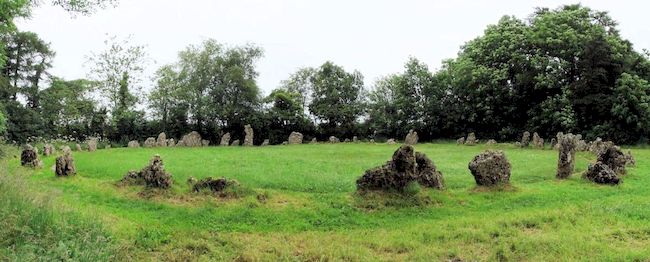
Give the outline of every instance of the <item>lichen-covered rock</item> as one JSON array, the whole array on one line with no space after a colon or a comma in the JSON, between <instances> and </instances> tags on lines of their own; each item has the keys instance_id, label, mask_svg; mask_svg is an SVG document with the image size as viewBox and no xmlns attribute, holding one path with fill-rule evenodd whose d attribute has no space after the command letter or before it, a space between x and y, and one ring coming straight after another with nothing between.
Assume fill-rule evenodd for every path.
<instances>
[{"instance_id":1,"label":"lichen-covered rock","mask_svg":"<svg viewBox=\"0 0 650 262\"><path fill-rule=\"evenodd\" d=\"M196 131L192 131L181 138L182 142L182 146L191 147L199 147L203 146L202 141L201 135Z\"/></svg>"},{"instance_id":2,"label":"lichen-covered rock","mask_svg":"<svg viewBox=\"0 0 650 262\"><path fill-rule=\"evenodd\" d=\"M370 139L369 142L370 143L374 144L375 142L375 140L374 139Z\"/></svg>"},{"instance_id":3,"label":"lichen-covered rock","mask_svg":"<svg viewBox=\"0 0 650 262\"><path fill-rule=\"evenodd\" d=\"M625 174L626 172L625 168L627 160L626 156L620 148L612 143L608 143L610 144L605 144L605 148L601 149L597 157L597 161L601 162L609 167L613 171L617 174Z\"/></svg>"},{"instance_id":4,"label":"lichen-covered rock","mask_svg":"<svg viewBox=\"0 0 650 262\"><path fill-rule=\"evenodd\" d=\"M220 142L220 146L228 146L230 143L231 137L230 133L225 133L222 137Z\"/></svg>"},{"instance_id":5,"label":"lichen-covered rock","mask_svg":"<svg viewBox=\"0 0 650 262\"><path fill-rule=\"evenodd\" d=\"M486 145L495 145L497 144L496 140L492 139L489 139L486 143Z\"/></svg>"},{"instance_id":6,"label":"lichen-covered rock","mask_svg":"<svg viewBox=\"0 0 650 262\"><path fill-rule=\"evenodd\" d=\"M348 143L352 141L348 138L347 138L343 141L346 143Z\"/></svg>"},{"instance_id":7,"label":"lichen-covered rock","mask_svg":"<svg viewBox=\"0 0 650 262\"><path fill-rule=\"evenodd\" d=\"M151 148L156 146L156 139L152 137L148 137L145 141L144 143L144 147L147 148Z\"/></svg>"},{"instance_id":8,"label":"lichen-covered rock","mask_svg":"<svg viewBox=\"0 0 650 262\"><path fill-rule=\"evenodd\" d=\"M556 177L562 179L568 178L573 172L575 165L575 160L576 150L578 139L577 137L570 133L565 135L563 134L558 134L558 151L559 149Z\"/></svg>"},{"instance_id":9,"label":"lichen-covered rock","mask_svg":"<svg viewBox=\"0 0 650 262\"><path fill-rule=\"evenodd\" d=\"M21 165L26 167L39 168L43 166L42 161L38 159L38 154L35 148L28 144L26 145L25 145L22 152L21 153Z\"/></svg>"},{"instance_id":10,"label":"lichen-covered rock","mask_svg":"<svg viewBox=\"0 0 650 262\"><path fill-rule=\"evenodd\" d=\"M165 132L161 132L158 136L156 142L156 146L161 147L167 147L168 145L168 141Z\"/></svg>"},{"instance_id":11,"label":"lichen-covered rock","mask_svg":"<svg viewBox=\"0 0 650 262\"><path fill-rule=\"evenodd\" d=\"M140 146L139 142L135 140L131 141L128 142L128 147L131 148L139 148Z\"/></svg>"},{"instance_id":12,"label":"lichen-covered rock","mask_svg":"<svg viewBox=\"0 0 650 262\"><path fill-rule=\"evenodd\" d=\"M477 185L484 186L493 186L501 184L508 184L511 172L511 166L505 155L502 151L496 151L488 150L474 157L472 161L469 163L468 167L471 173L474 177Z\"/></svg>"},{"instance_id":13,"label":"lichen-covered rock","mask_svg":"<svg viewBox=\"0 0 650 262\"><path fill-rule=\"evenodd\" d=\"M404 142L404 144L409 145L414 145L418 143L419 138L417 132L411 129L406 136Z\"/></svg>"},{"instance_id":14,"label":"lichen-covered rock","mask_svg":"<svg viewBox=\"0 0 650 262\"><path fill-rule=\"evenodd\" d=\"M626 165L628 166L632 166L632 167L636 166L636 162L635 159L632 154L630 150L629 149L626 155L625 153L626 161Z\"/></svg>"},{"instance_id":15,"label":"lichen-covered rock","mask_svg":"<svg viewBox=\"0 0 650 262\"><path fill-rule=\"evenodd\" d=\"M55 172L56 176L71 176L76 174L76 169L72 155L72 151L68 148L63 150L63 155L56 158L55 165Z\"/></svg>"},{"instance_id":16,"label":"lichen-covered rock","mask_svg":"<svg viewBox=\"0 0 650 262\"><path fill-rule=\"evenodd\" d=\"M317 144L318 143L316 138L315 137L311 139L310 144Z\"/></svg>"},{"instance_id":17,"label":"lichen-covered rock","mask_svg":"<svg viewBox=\"0 0 650 262\"><path fill-rule=\"evenodd\" d=\"M90 138L87 142L88 147L88 151L91 152L95 152L97 150L98 140L97 138Z\"/></svg>"},{"instance_id":18,"label":"lichen-covered rock","mask_svg":"<svg viewBox=\"0 0 650 262\"><path fill-rule=\"evenodd\" d=\"M333 136L330 136L328 140L330 143L339 143L340 141L337 137Z\"/></svg>"},{"instance_id":19,"label":"lichen-covered rock","mask_svg":"<svg viewBox=\"0 0 650 262\"><path fill-rule=\"evenodd\" d=\"M457 138L456 143L459 145L464 145L465 141L465 137L462 137L458 139Z\"/></svg>"},{"instance_id":20,"label":"lichen-covered rock","mask_svg":"<svg viewBox=\"0 0 650 262\"><path fill-rule=\"evenodd\" d=\"M196 192L200 192L204 190L208 190L214 193L220 193L229 187L240 185L236 180L229 180L223 177L222 178L214 179L211 177L207 177L197 181L192 181L188 180L188 184L192 187L192 191ZM192 179L194 178L189 178Z\"/></svg>"},{"instance_id":21,"label":"lichen-covered rock","mask_svg":"<svg viewBox=\"0 0 650 262\"><path fill-rule=\"evenodd\" d=\"M530 143L530 133L527 131L525 131L522 136L522 138L520 142L521 147L528 147Z\"/></svg>"},{"instance_id":22,"label":"lichen-covered rock","mask_svg":"<svg viewBox=\"0 0 650 262\"><path fill-rule=\"evenodd\" d=\"M45 156L49 156L53 154L55 150L54 146L50 144L45 144L43 148L43 155Z\"/></svg>"},{"instance_id":23,"label":"lichen-covered rock","mask_svg":"<svg viewBox=\"0 0 650 262\"><path fill-rule=\"evenodd\" d=\"M395 139L388 139L387 142L387 144L392 145L396 144L396 143Z\"/></svg>"},{"instance_id":24,"label":"lichen-covered rock","mask_svg":"<svg viewBox=\"0 0 650 262\"><path fill-rule=\"evenodd\" d=\"M595 140L590 143L588 147L590 152L596 155L598 155L603 148L603 145L604 143L600 137L597 137Z\"/></svg>"},{"instance_id":25,"label":"lichen-covered rock","mask_svg":"<svg viewBox=\"0 0 650 262\"><path fill-rule=\"evenodd\" d=\"M297 132L293 132L289 135L288 142L288 143L293 145L294 144L302 144L303 142L303 136L301 133Z\"/></svg>"},{"instance_id":26,"label":"lichen-covered rock","mask_svg":"<svg viewBox=\"0 0 650 262\"><path fill-rule=\"evenodd\" d=\"M148 187L152 188L156 188L167 189L171 187L172 183L172 178L171 174L165 171L164 168L163 161L159 155L155 155L150 161L149 165L145 166L142 170L138 171L129 171L125 177L120 180L120 184L125 185L138 185L143 184Z\"/></svg>"},{"instance_id":27,"label":"lichen-covered rock","mask_svg":"<svg viewBox=\"0 0 650 262\"><path fill-rule=\"evenodd\" d=\"M229 145L232 146L239 146L240 144L240 140L235 140Z\"/></svg>"},{"instance_id":28,"label":"lichen-covered rock","mask_svg":"<svg viewBox=\"0 0 650 262\"><path fill-rule=\"evenodd\" d=\"M176 146L176 142L174 138L169 138L171 139L168 139L166 143L168 147L174 147Z\"/></svg>"},{"instance_id":29,"label":"lichen-covered rock","mask_svg":"<svg viewBox=\"0 0 650 262\"><path fill-rule=\"evenodd\" d=\"M201 139L201 144L204 148L205 147L209 146L210 142L211 141L203 139L202 141Z\"/></svg>"},{"instance_id":30,"label":"lichen-covered rock","mask_svg":"<svg viewBox=\"0 0 650 262\"><path fill-rule=\"evenodd\" d=\"M471 134L470 132L465 140L465 145L476 145L478 141L476 138L475 134L472 131Z\"/></svg>"},{"instance_id":31,"label":"lichen-covered rock","mask_svg":"<svg viewBox=\"0 0 650 262\"><path fill-rule=\"evenodd\" d=\"M576 144L576 150L579 151L587 151L588 149L587 143L584 140L580 139L579 139Z\"/></svg>"},{"instance_id":32,"label":"lichen-covered rock","mask_svg":"<svg viewBox=\"0 0 650 262\"><path fill-rule=\"evenodd\" d=\"M270 142L269 143L269 139L265 139L261 145L262 146L268 146Z\"/></svg>"},{"instance_id":33,"label":"lichen-covered rock","mask_svg":"<svg viewBox=\"0 0 650 262\"><path fill-rule=\"evenodd\" d=\"M440 189L444 188L444 184L442 174L436 168L432 161L426 157L426 155L420 153L416 153L411 145L402 145L393 155L391 160L386 163L385 165L367 170L356 182L358 190L390 190L403 191L406 186L412 182L417 182L422 186Z\"/></svg>"},{"instance_id":34,"label":"lichen-covered rock","mask_svg":"<svg viewBox=\"0 0 650 262\"><path fill-rule=\"evenodd\" d=\"M359 141L357 136L353 136L352 141L352 142L356 143L360 142Z\"/></svg>"},{"instance_id":35,"label":"lichen-covered rock","mask_svg":"<svg viewBox=\"0 0 650 262\"><path fill-rule=\"evenodd\" d=\"M245 146L253 146L254 131L253 131L252 127L248 124L244 126L244 128L245 136L243 144Z\"/></svg>"},{"instance_id":36,"label":"lichen-covered rock","mask_svg":"<svg viewBox=\"0 0 650 262\"><path fill-rule=\"evenodd\" d=\"M594 164L590 164L587 171L583 175L584 178L593 182L601 184L619 184L620 180L616 173L607 165L599 161Z\"/></svg>"},{"instance_id":37,"label":"lichen-covered rock","mask_svg":"<svg viewBox=\"0 0 650 262\"><path fill-rule=\"evenodd\" d=\"M539 148L544 148L544 139L540 137L538 133L536 132L534 132L532 142L534 147Z\"/></svg>"}]
</instances>

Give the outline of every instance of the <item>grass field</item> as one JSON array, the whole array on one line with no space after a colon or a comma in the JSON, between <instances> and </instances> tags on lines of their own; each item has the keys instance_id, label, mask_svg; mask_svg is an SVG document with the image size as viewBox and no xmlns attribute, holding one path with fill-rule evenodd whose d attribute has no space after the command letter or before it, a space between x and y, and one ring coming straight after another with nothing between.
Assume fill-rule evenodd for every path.
<instances>
[{"instance_id":1,"label":"grass field","mask_svg":"<svg viewBox=\"0 0 650 262\"><path fill-rule=\"evenodd\" d=\"M450 143L418 144L415 149L426 153L444 174L447 189L443 191L423 189L417 196L401 198L393 195L375 195L364 198L355 194L355 181L367 169L385 163L399 145L380 144L329 144L286 146L128 149L124 148L74 153L78 174L71 178L56 178L51 168L55 157L44 158L45 168L33 172L19 166L19 159L12 159L6 165L8 175L25 178L25 192L40 192L52 201L50 209L70 211L65 213L55 212L54 217L72 216L81 221L96 221L97 234L104 234L110 239L105 244L116 260L295 260L300 261L435 260L508 260L512 261L571 260L650 260L650 164L650 149L632 149L637 161L620 186L596 185L581 179L580 174L595 157L588 153L579 153L575 173L569 180L555 180L557 150L520 149L510 145L494 146L505 151L512 165L511 189L500 191L477 189L467 167L469 161L487 146L459 146ZM142 195L143 187L118 187L114 185L129 169L141 169L155 153L162 155L167 171L172 173L175 183L170 192ZM185 182L190 175L200 179L208 176L234 178L245 188L243 197L224 199L204 194L189 193L189 186ZM17 251L5 245L0 255L12 259Z\"/></svg>"}]
</instances>

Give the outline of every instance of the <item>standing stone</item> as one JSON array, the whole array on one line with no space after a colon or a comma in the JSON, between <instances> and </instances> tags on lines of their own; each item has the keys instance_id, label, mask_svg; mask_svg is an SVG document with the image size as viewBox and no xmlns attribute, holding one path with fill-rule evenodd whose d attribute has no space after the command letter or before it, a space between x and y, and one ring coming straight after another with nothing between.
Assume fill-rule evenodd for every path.
<instances>
[{"instance_id":1,"label":"standing stone","mask_svg":"<svg viewBox=\"0 0 650 262\"><path fill-rule=\"evenodd\" d=\"M482 186L492 186L502 184L508 184L511 173L511 166L503 151L496 151L488 150L474 157L472 161L469 163L468 167L475 179L477 185Z\"/></svg>"},{"instance_id":2,"label":"standing stone","mask_svg":"<svg viewBox=\"0 0 650 262\"><path fill-rule=\"evenodd\" d=\"M456 140L457 145L463 145L465 142L465 137L462 137Z\"/></svg>"},{"instance_id":3,"label":"standing stone","mask_svg":"<svg viewBox=\"0 0 650 262\"><path fill-rule=\"evenodd\" d=\"M201 140L201 144L204 148L205 147L209 146L210 142L209 140Z\"/></svg>"},{"instance_id":4,"label":"standing stone","mask_svg":"<svg viewBox=\"0 0 650 262\"><path fill-rule=\"evenodd\" d=\"M465 145L477 145L475 144L479 141L476 138L475 133L471 132L472 133L469 133L466 140L465 141Z\"/></svg>"},{"instance_id":5,"label":"standing stone","mask_svg":"<svg viewBox=\"0 0 650 262\"><path fill-rule=\"evenodd\" d=\"M395 139L391 139L393 138L387 140L387 144L391 145L396 144L396 143Z\"/></svg>"},{"instance_id":6,"label":"standing stone","mask_svg":"<svg viewBox=\"0 0 650 262\"><path fill-rule=\"evenodd\" d=\"M265 139L261 145L262 146L268 146L269 144L269 139Z\"/></svg>"},{"instance_id":7,"label":"standing stone","mask_svg":"<svg viewBox=\"0 0 650 262\"><path fill-rule=\"evenodd\" d=\"M232 146L239 146L240 145L240 141L239 140L235 140L229 145Z\"/></svg>"},{"instance_id":8,"label":"standing stone","mask_svg":"<svg viewBox=\"0 0 650 262\"><path fill-rule=\"evenodd\" d=\"M625 168L627 160L626 156L620 148L612 143L606 143L604 148L599 152L597 159L598 162L601 162L609 167L614 173L623 175L627 172Z\"/></svg>"},{"instance_id":9,"label":"standing stone","mask_svg":"<svg viewBox=\"0 0 650 262\"><path fill-rule=\"evenodd\" d=\"M419 139L417 132L411 129L408 133L406 137L405 138L404 144L409 145L414 145L418 143L418 139Z\"/></svg>"},{"instance_id":10,"label":"standing stone","mask_svg":"<svg viewBox=\"0 0 650 262\"><path fill-rule=\"evenodd\" d=\"M125 185L139 185L143 184L147 187L152 188L156 188L167 189L171 187L173 181L171 174L165 171L163 161L159 155L155 155L150 161L149 164L139 171L131 170L120 180L120 184Z\"/></svg>"},{"instance_id":11,"label":"standing stone","mask_svg":"<svg viewBox=\"0 0 650 262\"><path fill-rule=\"evenodd\" d=\"M544 140L539 136L537 132L534 132L533 134L533 138L532 143L533 141L533 146L539 148L543 148L544 146Z\"/></svg>"},{"instance_id":12,"label":"standing stone","mask_svg":"<svg viewBox=\"0 0 650 262\"><path fill-rule=\"evenodd\" d=\"M370 138L369 143L374 144L375 142L375 140L374 139L371 139Z\"/></svg>"},{"instance_id":13,"label":"standing stone","mask_svg":"<svg viewBox=\"0 0 650 262\"><path fill-rule=\"evenodd\" d=\"M352 141L355 143L358 143L359 141L357 136L353 136L353 137Z\"/></svg>"},{"instance_id":14,"label":"standing stone","mask_svg":"<svg viewBox=\"0 0 650 262\"><path fill-rule=\"evenodd\" d=\"M50 144L45 144L43 150L44 148L43 153L44 156L49 156L54 153L54 146Z\"/></svg>"},{"instance_id":15,"label":"standing stone","mask_svg":"<svg viewBox=\"0 0 650 262\"><path fill-rule=\"evenodd\" d=\"M55 167L55 172L56 176L68 176L75 175L76 173L76 169L70 148L67 148L63 150L63 156L60 156L56 158Z\"/></svg>"},{"instance_id":16,"label":"standing stone","mask_svg":"<svg viewBox=\"0 0 650 262\"><path fill-rule=\"evenodd\" d=\"M249 125L245 125L244 128L245 136L243 145L246 146L253 146L253 142L254 132L251 126Z\"/></svg>"},{"instance_id":17,"label":"standing stone","mask_svg":"<svg viewBox=\"0 0 650 262\"><path fill-rule=\"evenodd\" d=\"M173 138L169 138L171 139L168 139L166 143L168 147L175 147L176 145L175 139Z\"/></svg>"},{"instance_id":18,"label":"standing stone","mask_svg":"<svg viewBox=\"0 0 650 262\"><path fill-rule=\"evenodd\" d=\"M301 133L297 132L292 132L289 137L288 139L288 143L291 144L302 144L303 140L303 136Z\"/></svg>"},{"instance_id":19,"label":"standing stone","mask_svg":"<svg viewBox=\"0 0 650 262\"><path fill-rule=\"evenodd\" d=\"M158 135L156 142L156 146L161 147L166 147L168 146L168 142L166 137L166 133L162 132Z\"/></svg>"},{"instance_id":20,"label":"standing stone","mask_svg":"<svg viewBox=\"0 0 650 262\"><path fill-rule=\"evenodd\" d=\"M201 135L196 131L193 131L183 136L181 140L183 141L182 145L184 146L191 147L199 147L203 146Z\"/></svg>"},{"instance_id":21,"label":"standing stone","mask_svg":"<svg viewBox=\"0 0 650 262\"><path fill-rule=\"evenodd\" d=\"M317 143L317 139L315 137L311 139L313 140L310 141L310 144L316 144Z\"/></svg>"},{"instance_id":22,"label":"standing stone","mask_svg":"<svg viewBox=\"0 0 650 262\"><path fill-rule=\"evenodd\" d=\"M351 142L349 138L347 138L343 141L346 143L347 143Z\"/></svg>"},{"instance_id":23,"label":"standing stone","mask_svg":"<svg viewBox=\"0 0 650 262\"><path fill-rule=\"evenodd\" d=\"M139 148L140 146L139 142L136 140L132 140L134 141L129 141L127 146L130 148Z\"/></svg>"},{"instance_id":24,"label":"standing stone","mask_svg":"<svg viewBox=\"0 0 650 262\"><path fill-rule=\"evenodd\" d=\"M288 141L284 141L283 143L282 141L282 145L287 145L290 143Z\"/></svg>"},{"instance_id":25,"label":"standing stone","mask_svg":"<svg viewBox=\"0 0 650 262\"><path fill-rule=\"evenodd\" d=\"M530 143L530 133L527 131L525 131L522 136L521 143L521 147L528 147Z\"/></svg>"},{"instance_id":26,"label":"standing stone","mask_svg":"<svg viewBox=\"0 0 650 262\"><path fill-rule=\"evenodd\" d=\"M97 150L98 140L97 138L90 138L87 143L88 145L88 151L93 152Z\"/></svg>"},{"instance_id":27,"label":"standing stone","mask_svg":"<svg viewBox=\"0 0 650 262\"><path fill-rule=\"evenodd\" d=\"M330 136L328 140L330 143L339 143L340 141L337 137L333 136Z\"/></svg>"},{"instance_id":28,"label":"standing stone","mask_svg":"<svg viewBox=\"0 0 650 262\"><path fill-rule=\"evenodd\" d=\"M82 151L82 148L80 144L76 144L75 147L76 145L76 150L78 151Z\"/></svg>"},{"instance_id":29,"label":"standing stone","mask_svg":"<svg viewBox=\"0 0 650 262\"><path fill-rule=\"evenodd\" d=\"M615 171L614 171L607 165L599 161L594 164L590 164L587 171L583 174L583 178L599 184L608 184L615 185L620 183L620 179L617 175Z\"/></svg>"},{"instance_id":30,"label":"standing stone","mask_svg":"<svg viewBox=\"0 0 650 262\"><path fill-rule=\"evenodd\" d=\"M559 153L557 170L556 177L562 179L568 178L573 172L575 164L575 160L577 141L577 137L570 133L557 138L558 139Z\"/></svg>"},{"instance_id":31,"label":"standing stone","mask_svg":"<svg viewBox=\"0 0 650 262\"><path fill-rule=\"evenodd\" d=\"M156 139L152 137L150 137L146 139L144 143L144 147L147 148L151 148L156 146Z\"/></svg>"},{"instance_id":32,"label":"standing stone","mask_svg":"<svg viewBox=\"0 0 650 262\"><path fill-rule=\"evenodd\" d=\"M42 167L42 161L38 159L38 154L35 148L27 143L23 149L21 153L21 165L27 167L38 168Z\"/></svg>"},{"instance_id":33,"label":"standing stone","mask_svg":"<svg viewBox=\"0 0 650 262\"><path fill-rule=\"evenodd\" d=\"M230 133L225 133L222 137L220 142L220 146L228 146L230 144L231 136L230 138Z\"/></svg>"},{"instance_id":34,"label":"standing stone","mask_svg":"<svg viewBox=\"0 0 650 262\"><path fill-rule=\"evenodd\" d=\"M551 138L550 143L550 145L552 149L556 149L557 142L556 138Z\"/></svg>"},{"instance_id":35,"label":"standing stone","mask_svg":"<svg viewBox=\"0 0 650 262\"><path fill-rule=\"evenodd\" d=\"M633 156L631 152L631 150L628 150L627 154L625 155L626 159L626 165L634 167L635 165L636 167L636 162L634 157Z\"/></svg>"},{"instance_id":36,"label":"standing stone","mask_svg":"<svg viewBox=\"0 0 650 262\"><path fill-rule=\"evenodd\" d=\"M493 145L497 144L496 140L492 139L491 139L487 141L486 144L487 145Z\"/></svg>"}]
</instances>

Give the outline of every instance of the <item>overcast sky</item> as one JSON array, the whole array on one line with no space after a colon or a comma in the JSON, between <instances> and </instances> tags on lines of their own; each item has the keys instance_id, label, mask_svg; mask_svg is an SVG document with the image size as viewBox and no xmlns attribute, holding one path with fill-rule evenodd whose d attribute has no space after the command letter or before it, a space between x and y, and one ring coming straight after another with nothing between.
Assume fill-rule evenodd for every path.
<instances>
[{"instance_id":1,"label":"overcast sky","mask_svg":"<svg viewBox=\"0 0 650 262\"><path fill-rule=\"evenodd\" d=\"M106 34L123 37L131 35L134 43L146 45L151 58L157 62L148 67L149 74L162 65L176 61L177 52L192 44L197 44L210 37L222 43L233 45L253 43L265 49L265 55L258 64L258 84L266 95L299 67L318 66L329 59L349 71L358 70L365 76L366 86L370 86L378 77L401 71L409 56L414 56L428 64L431 70L439 69L442 60L455 57L462 44L480 35L487 25L496 23L504 14L525 18L539 6L555 8L561 5L577 2L516 0L508 1L390 1L374 0L354 1L337 0L319 1L297 0L239 0L231 1L209 0L121 0L118 7L100 11L92 16L73 18L60 8L44 5L35 9L32 19L18 21L19 30L37 32L56 52L52 73L70 80L86 77L85 57L92 51L102 51ZM603 1L582 1L582 4L598 10L606 10L618 22L622 36L632 42L637 50L650 49L650 28L647 23L650 4L645 1Z\"/></svg>"}]
</instances>

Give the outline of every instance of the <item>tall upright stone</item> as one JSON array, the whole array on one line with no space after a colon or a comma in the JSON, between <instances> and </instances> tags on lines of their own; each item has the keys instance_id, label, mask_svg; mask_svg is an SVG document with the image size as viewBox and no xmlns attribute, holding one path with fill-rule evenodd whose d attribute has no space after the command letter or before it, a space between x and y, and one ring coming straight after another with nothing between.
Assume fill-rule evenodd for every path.
<instances>
[{"instance_id":1,"label":"tall upright stone","mask_svg":"<svg viewBox=\"0 0 650 262\"><path fill-rule=\"evenodd\" d=\"M472 133L469 133L466 140L465 141L465 145L476 145L478 141L476 138L475 133L471 132Z\"/></svg>"},{"instance_id":2,"label":"tall upright stone","mask_svg":"<svg viewBox=\"0 0 650 262\"><path fill-rule=\"evenodd\" d=\"M168 145L168 141L166 137L166 133L165 132L161 132L158 136L156 142L156 146L161 147L167 147Z\"/></svg>"},{"instance_id":3,"label":"tall upright stone","mask_svg":"<svg viewBox=\"0 0 650 262\"><path fill-rule=\"evenodd\" d=\"M44 148L43 153L44 156L49 156L54 153L54 149L55 150L53 145L51 144L45 144L43 150Z\"/></svg>"},{"instance_id":4,"label":"tall upright stone","mask_svg":"<svg viewBox=\"0 0 650 262\"><path fill-rule=\"evenodd\" d=\"M559 150L558 163L556 177L562 179L568 178L573 172L575 164L575 160L576 150L578 139L577 137L570 133L565 135L563 134L557 136Z\"/></svg>"},{"instance_id":5,"label":"tall upright stone","mask_svg":"<svg viewBox=\"0 0 650 262\"><path fill-rule=\"evenodd\" d=\"M28 144L26 145L25 145L22 152L21 153L21 165L24 166L29 167L38 168L42 167L42 161L38 159L38 154L36 149L32 146Z\"/></svg>"},{"instance_id":6,"label":"tall upright stone","mask_svg":"<svg viewBox=\"0 0 650 262\"><path fill-rule=\"evenodd\" d=\"M411 129L408 133L405 138L404 144L409 145L414 145L418 143L418 139L419 139L417 132Z\"/></svg>"},{"instance_id":7,"label":"tall upright stone","mask_svg":"<svg viewBox=\"0 0 650 262\"><path fill-rule=\"evenodd\" d=\"M88 151L93 152L97 150L98 140L99 139L92 137L94 138L90 138L87 143L88 145Z\"/></svg>"},{"instance_id":8,"label":"tall upright stone","mask_svg":"<svg viewBox=\"0 0 650 262\"><path fill-rule=\"evenodd\" d=\"M521 147L528 147L530 143L530 133L527 131L525 131L522 136L521 143Z\"/></svg>"},{"instance_id":9,"label":"tall upright stone","mask_svg":"<svg viewBox=\"0 0 650 262\"><path fill-rule=\"evenodd\" d=\"M532 142L534 147L539 148L543 148L544 146L544 142L543 138L541 138L537 132L534 132Z\"/></svg>"},{"instance_id":10,"label":"tall upright stone","mask_svg":"<svg viewBox=\"0 0 650 262\"><path fill-rule=\"evenodd\" d=\"M243 145L246 146L253 146L254 131L253 131L252 127L248 124L244 126L244 128L245 136Z\"/></svg>"},{"instance_id":11,"label":"tall upright stone","mask_svg":"<svg viewBox=\"0 0 650 262\"><path fill-rule=\"evenodd\" d=\"M230 144L230 142L231 138L230 133L225 133L222 137L220 142L220 146L229 146Z\"/></svg>"},{"instance_id":12,"label":"tall upright stone","mask_svg":"<svg viewBox=\"0 0 650 262\"><path fill-rule=\"evenodd\" d=\"M55 172L56 176L68 176L75 175L76 173L76 169L70 148L68 147L69 148L64 148L63 153L63 155L56 158L55 167Z\"/></svg>"}]
</instances>

